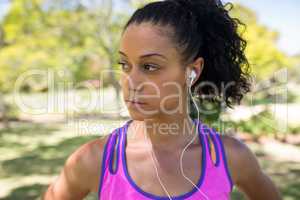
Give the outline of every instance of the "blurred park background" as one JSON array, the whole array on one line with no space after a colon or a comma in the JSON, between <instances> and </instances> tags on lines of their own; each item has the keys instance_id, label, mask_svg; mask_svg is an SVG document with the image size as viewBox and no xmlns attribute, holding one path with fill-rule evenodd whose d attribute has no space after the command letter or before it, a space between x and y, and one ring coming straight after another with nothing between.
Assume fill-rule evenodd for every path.
<instances>
[{"instance_id":1,"label":"blurred park background","mask_svg":"<svg viewBox=\"0 0 300 200\"><path fill-rule=\"evenodd\" d=\"M67 157L77 148L86 142L109 132L129 118L126 108L122 101L120 87L118 83L119 74L110 72L120 69L117 63L117 49L123 25L134 10L147 1L135 0L0 0L0 170L0 200L39 199L49 183L58 175ZM232 109L220 109L211 116L203 116L213 126L244 141L255 152L264 171L269 175L279 188L285 200L300 200L300 44L299 12L300 2L296 0L280 1L272 2L268 0L262 1L257 0L253 1L233 0L234 7L229 13L244 22L247 27L240 27L240 33L248 42L246 53L251 65L254 79L253 89L240 104ZM232 196L232 200L245 199L235 188ZM96 194L91 194L85 199L96 199Z\"/></svg>"}]
</instances>

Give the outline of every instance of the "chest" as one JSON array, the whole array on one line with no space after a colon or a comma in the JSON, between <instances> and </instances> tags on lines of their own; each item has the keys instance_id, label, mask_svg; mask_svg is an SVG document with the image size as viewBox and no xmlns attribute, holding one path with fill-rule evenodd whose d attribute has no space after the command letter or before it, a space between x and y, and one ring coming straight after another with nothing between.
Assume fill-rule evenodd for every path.
<instances>
[{"instance_id":1,"label":"chest","mask_svg":"<svg viewBox=\"0 0 300 200\"><path fill-rule=\"evenodd\" d=\"M161 186L160 181L162 182L165 187L172 196L177 196L192 190L195 187L189 182L191 181L196 185L199 181L203 170L202 149L198 146L196 146L186 150L182 158L182 166L184 174L190 181L185 178L182 174L180 164L181 151L172 151L174 152L167 151L153 152L152 157L148 149L141 149L138 151L133 148L126 148L126 169L130 177L135 184L142 190L155 195L165 195L165 192Z\"/></svg>"}]
</instances>

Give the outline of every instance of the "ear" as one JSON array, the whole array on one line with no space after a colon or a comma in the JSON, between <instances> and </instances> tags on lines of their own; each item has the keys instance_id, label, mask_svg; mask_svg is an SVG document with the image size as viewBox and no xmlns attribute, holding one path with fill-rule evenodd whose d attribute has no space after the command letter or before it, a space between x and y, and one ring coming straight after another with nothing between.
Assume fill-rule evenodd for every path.
<instances>
[{"instance_id":1,"label":"ear","mask_svg":"<svg viewBox=\"0 0 300 200\"><path fill-rule=\"evenodd\" d=\"M192 84L194 84L199 78L203 70L204 65L204 61L203 57L198 57L194 62L190 64L190 69L189 71L193 70L191 69L195 70L196 74L196 78L194 80Z\"/></svg>"}]
</instances>

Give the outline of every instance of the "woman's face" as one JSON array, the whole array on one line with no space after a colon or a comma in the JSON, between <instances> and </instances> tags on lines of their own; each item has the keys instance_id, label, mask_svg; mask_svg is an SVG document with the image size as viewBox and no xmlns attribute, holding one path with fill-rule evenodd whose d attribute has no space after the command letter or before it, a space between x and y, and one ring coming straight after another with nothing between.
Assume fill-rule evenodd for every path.
<instances>
[{"instance_id":1,"label":"woman's face","mask_svg":"<svg viewBox=\"0 0 300 200\"><path fill-rule=\"evenodd\" d=\"M166 28L155 26L150 23L143 23L139 25L132 24L127 27L121 38L119 52L119 60L122 73L120 81L123 93L123 97L130 114L133 119L144 121L145 118L162 117L162 115L173 115L185 113L186 97L186 89L185 67L180 64L180 57L174 45L166 33ZM138 101L144 104L136 104L131 102L133 101Z\"/></svg>"}]
</instances>

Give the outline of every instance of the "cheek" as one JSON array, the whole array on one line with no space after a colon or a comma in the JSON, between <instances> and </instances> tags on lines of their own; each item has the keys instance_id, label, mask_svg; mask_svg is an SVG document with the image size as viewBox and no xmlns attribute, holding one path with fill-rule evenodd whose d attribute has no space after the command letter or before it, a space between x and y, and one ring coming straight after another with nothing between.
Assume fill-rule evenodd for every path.
<instances>
[{"instance_id":1,"label":"cheek","mask_svg":"<svg viewBox=\"0 0 300 200\"><path fill-rule=\"evenodd\" d=\"M181 84L177 82L173 82L169 84L166 84L161 90L161 95L160 102L162 106L168 109L173 109L181 105L184 100L185 93Z\"/></svg>"},{"instance_id":2,"label":"cheek","mask_svg":"<svg viewBox=\"0 0 300 200\"><path fill-rule=\"evenodd\" d=\"M181 71L177 70L174 70L172 74L170 71L170 73L168 73L173 75L172 76L171 78L170 75L169 76L169 80L165 80L163 81L161 91L162 95L162 100L166 99L165 100L167 104L167 102L172 103L179 103L177 102L183 99L181 98L185 96L184 83L184 77Z\"/></svg>"},{"instance_id":3,"label":"cheek","mask_svg":"<svg viewBox=\"0 0 300 200\"><path fill-rule=\"evenodd\" d=\"M186 92L184 90L184 79L182 73L177 72L173 71L152 80L148 80L152 84L143 84L143 89L141 93L141 100L147 102L149 108L156 109L164 108L169 109L173 109L179 106L182 106L186 96ZM119 82L122 89L124 99L129 99L129 84L128 76L122 75Z\"/></svg>"},{"instance_id":4,"label":"cheek","mask_svg":"<svg viewBox=\"0 0 300 200\"><path fill-rule=\"evenodd\" d=\"M184 78L182 74L174 70L173 72L169 72L167 75L163 76L157 81L156 80L157 90L159 90L159 97L155 99L153 99L153 104L158 107L168 109L168 110L177 108L178 107L182 107L183 104L185 100L186 94L186 92L184 84ZM155 93L154 89L151 89L151 93Z\"/></svg>"}]
</instances>

